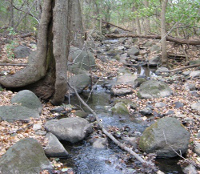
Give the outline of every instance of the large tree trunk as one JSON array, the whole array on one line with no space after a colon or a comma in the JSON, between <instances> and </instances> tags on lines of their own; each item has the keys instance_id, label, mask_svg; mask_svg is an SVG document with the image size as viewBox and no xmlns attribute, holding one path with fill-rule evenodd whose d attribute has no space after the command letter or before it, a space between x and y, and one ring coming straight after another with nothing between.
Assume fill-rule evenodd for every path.
<instances>
[{"instance_id":1,"label":"large tree trunk","mask_svg":"<svg viewBox=\"0 0 200 174\"><path fill-rule=\"evenodd\" d=\"M69 13L68 4L71 3L71 0L66 1L64 0L44 0L43 5L42 15L39 28L38 35L38 39L37 50L36 54L29 57L29 63L27 67L13 75L6 76L4 77L0 77L0 84L7 88L12 88L29 89L36 93L39 97L43 99L47 99L52 98L52 103L57 105L62 103L67 90L67 78L66 74L67 68L67 61L69 45L69 28L68 19Z\"/></svg>"}]
</instances>

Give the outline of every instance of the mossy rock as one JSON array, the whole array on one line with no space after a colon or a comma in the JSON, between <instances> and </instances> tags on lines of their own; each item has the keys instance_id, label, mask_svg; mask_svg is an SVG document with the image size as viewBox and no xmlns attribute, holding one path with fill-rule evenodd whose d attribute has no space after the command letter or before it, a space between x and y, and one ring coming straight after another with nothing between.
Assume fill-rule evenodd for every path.
<instances>
[{"instance_id":1,"label":"mossy rock","mask_svg":"<svg viewBox=\"0 0 200 174\"><path fill-rule=\"evenodd\" d=\"M148 80L150 81L147 81L141 84L140 88L139 89L138 94L137 94L139 98L145 98L143 99L147 98L145 99L153 98L166 97L172 95L173 93L169 86L163 82L152 80Z\"/></svg>"},{"instance_id":2,"label":"mossy rock","mask_svg":"<svg viewBox=\"0 0 200 174\"><path fill-rule=\"evenodd\" d=\"M129 115L129 112L126 104L122 102L118 102L120 103L116 103L112 109L111 109L113 114L118 115Z\"/></svg>"},{"instance_id":3,"label":"mossy rock","mask_svg":"<svg viewBox=\"0 0 200 174\"><path fill-rule=\"evenodd\" d=\"M142 135L139 141L139 146L144 152L151 153L156 153L158 158L159 157L174 157L178 155L174 151L179 152L181 151L183 155L186 151L187 151L190 137L190 134L184 127L180 122L180 121L174 118L169 117L165 117L165 118L160 119L145 130Z\"/></svg>"},{"instance_id":4,"label":"mossy rock","mask_svg":"<svg viewBox=\"0 0 200 174\"><path fill-rule=\"evenodd\" d=\"M42 147L38 142L37 140L31 138L27 138L19 141L7 150L7 151L0 159L0 173L5 174L34 174L39 173L43 170L47 169L52 169L50 162L46 156Z\"/></svg>"}]
</instances>

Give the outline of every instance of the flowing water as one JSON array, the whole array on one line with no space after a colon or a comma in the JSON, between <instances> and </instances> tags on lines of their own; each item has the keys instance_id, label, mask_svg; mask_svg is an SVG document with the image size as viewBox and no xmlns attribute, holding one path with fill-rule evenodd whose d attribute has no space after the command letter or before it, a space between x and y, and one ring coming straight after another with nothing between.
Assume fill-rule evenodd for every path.
<instances>
[{"instance_id":1,"label":"flowing water","mask_svg":"<svg viewBox=\"0 0 200 174\"><path fill-rule=\"evenodd\" d=\"M65 166L72 167L76 174L132 174L137 172L134 169L136 166L133 166L133 162L129 165L122 162L121 154L127 154L111 142L107 149L94 149L90 143L86 140L83 141L74 145L63 142L64 145L68 152L70 153L71 157L67 159L61 159ZM90 97L88 101L88 105L95 111L105 127L114 126L120 128L127 126L134 132L143 132L146 127L146 125L141 122L139 123L134 121L131 117L127 116L123 118L118 117L111 114L109 101L111 96L104 91L106 90L99 85L98 84L97 88ZM156 163L163 172L167 174L182 174L181 168L176 164L178 160L176 159L157 159ZM86 91L81 97L86 101L89 95ZM78 99L74 97L71 101L72 104L77 104ZM141 167L138 163L137 167Z\"/></svg>"},{"instance_id":2,"label":"flowing water","mask_svg":"<svg viewBox=\"0 0 200 174\"><path fill-rule=\"evenodd\" d=\"M123 151L110 141L107 149L94 149L89 141L87 139L77 144L69 144L63 141L63 144L71 156L70 158L66 159L61 159L61 161L65 166L73 168L76 174L130 174L139 173L134 169L142 167L137 160L133 159L130 161L123 162L124 158L127 153ZM127 126L133 132L142 133L145 129L147 127L145 122L139 121L135 121L134 117L126 116L122 116L120 117L112 114L110 110L110 106L111 94L106 93L106 89L104 89L101 85L97 85L96 91L95 89L91 95L87 92L83 93L81 97L86 101L88 100L88 105L96 112L98 116L102 121L103 125L107 128L111 126L119 128L119 129ZM166 174L182 174L181 168L177 165L178 159L177 158L173 159L156 159L156 165ZM155 76L155 68L153 69L146 66L137 66L135 74L139 77L149 78L150 77ZM103 42L104 45L101 47L103 48L105 44L116 44L118 41L118 39L111 39ZM77 98L73 97L69 103L76 105L81 105ZM88 110L84 106L80 106L85 110ZM87 99L90 95L89 100Z\"/></svg>"}]
</instances>

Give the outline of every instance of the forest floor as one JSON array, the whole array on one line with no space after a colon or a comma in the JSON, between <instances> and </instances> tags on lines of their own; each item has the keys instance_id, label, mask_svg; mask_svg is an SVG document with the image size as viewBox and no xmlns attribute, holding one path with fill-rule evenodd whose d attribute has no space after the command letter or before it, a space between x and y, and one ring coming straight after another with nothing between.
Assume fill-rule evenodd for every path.
<instances>
[{"instance_id":1,"label":"forest floor","mask_svg":"<svg viewBox=\"0 0 200 174\"><path fill-rule=\"evenodd\" d=\"M171 84L170 86L174 92L174 95L166 98L151 99L147 99L139 100L137 96L137 88L132 94L127 96L129 98L134 102L138 104L140 110L144 108L147 102L151 102L152 106L156 103L161 102L168 103L164 109L153 110L161 115L165 115L169 110L173 110L175 114L188 130L191 134L191 138L189 148L187 152L186 159L191 160L200 166L200 158L194 151L194 142L200 142L199 134L200 126L200 113L191 109L191 104L200 100L198 97L191 95L189 91L184 90L185 79L182 79L176 83ZM49 111L55 107L49 102L43 102L43 108L41 116L39 119L31 119L31 122L25 123L18 121L11 123L4 121L0 121L0 158L7 150L7 149L21 139L29 137L37 139L44 147L46 143L45 137L35 134L33 128L33 124L38 124L42 125L44 130L44 125L48 119L54 118L56 116ZM13 58L12 49L17 45L25 45L29 47L34 51L33 43L36 43L33 37L20 38L19 36L11 37L6 37L0 36L0 75L14 74L17 71L25 67L23 66L8 66L4 63L13 64L22 64L27 63L27 58L17 59ZM95 76L102 77L117 76L118 72L118 69L124 65L117 60L113 61L108 61L104 62L96 57L97 71L93 72ZM11 105L10 100L16 93L9 90L4 89L3 91L0 91L0 106L7 105ZM188 46L187 51L187 55L189 60L195 60L199 58L200 54L199 48L195 46ZM178 46L168 42L168 52L170 52L177 55L181 54L182 55L184 54L181 46ZM177 61L170 59L170 65L174 65L171 68L175 69L180 67L185 66L185 59ZM198 78L188 79L187 82L190 83L195 84L198 93L200 96L200 82ZM56 170L62 169L62 164L54 159L51 159L54 166ZM175 102L180 102L184 104L184 106L180 108L175 108L174 106ZM145 39L140 39L137 44L140 45L148 40ZM149 58L153 57L158 53L149 54ZM142 119L144 120L148 120L148 118L144 116ZM195 68L189 69L187 70L195 70L199 67ZM13 134L17 134L14 137ZM187 69L183 70L186 71Z\"/></svg>"}]
</instances>

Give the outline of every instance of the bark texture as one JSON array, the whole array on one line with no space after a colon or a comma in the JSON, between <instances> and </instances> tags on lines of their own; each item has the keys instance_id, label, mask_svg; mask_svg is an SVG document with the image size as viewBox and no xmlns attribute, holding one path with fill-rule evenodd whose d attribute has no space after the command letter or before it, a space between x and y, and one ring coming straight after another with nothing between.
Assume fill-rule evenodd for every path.
<instances>
[{"instance_id":1,"label":"bark texture","mask_svg":"<svg viewBox=\"0 0 200 174\"><path fill-rule=\"evenodd\" d=\"M83 27L82 17L82 13L79 0L73 0L71 6L71 13L70 26L71 28L70 39L72 43L72 45L81 49L83 47L84 41L84 37L85 35Z\"/></svg>"},{"instance_id":2,"label":"bark texture","mask_svg":"<svg viewBox=\"0 0 200 174\"><path fill-rule=\"evenodd\" d=\"M168 60L166 46L166 26L165 26L166 24L165 19L165 15L167 6L168 0L163 0L162 3L161 18L161 38L162 54L162 64L164 65L168 65Z\"/></svg>"},{"instance_id":3,"label":"bark texture","mask_svg":"<svg viewBox=\"0 0 200 174\"><path fill-rule=\"evenodd\" d=\"M68 21L69 13L69 4L71 4L72 0L64 1L66 0L44 0L42 14L38 34L38 38L37 51L35 55L29 55L29 64L23 70L19 71L13 75L6 76L4 77L0 77L0 84L7 88L29 89L33 91L36 95L43 99L47 99L52 98L52 104L58 105L62 103L67 90L67 74L66 76L67 68L67 60L69 48L69 19Z\"/></svg>"}]
</instances>

